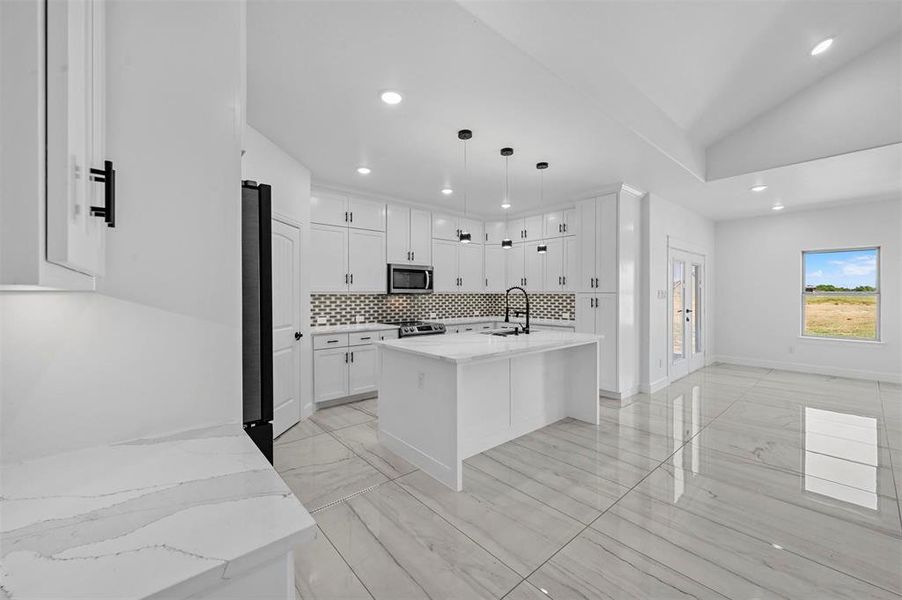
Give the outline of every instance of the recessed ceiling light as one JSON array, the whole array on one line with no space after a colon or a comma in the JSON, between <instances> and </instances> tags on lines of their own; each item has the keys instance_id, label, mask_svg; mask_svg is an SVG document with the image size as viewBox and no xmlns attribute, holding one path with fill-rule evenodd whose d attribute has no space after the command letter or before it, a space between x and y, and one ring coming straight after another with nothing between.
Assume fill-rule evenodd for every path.
<instances>
[{"instance_id":1,"label":"recessed ceiling light","mask_svg":"<svg viewBox=\"0 0 902 600\"><path fill-rule=\"evenodd\" d=\"M511 206L511 205L508 201L504 201L501 205L501 208L505 209L509 209Z\"/></svg>"},{"instance_id":2,"label":"recessed ceiling light","mask_svg":"<svg viewBox=\"0 0 902 600\"><path fill-rule=\"evenodd\" d=\"M818 55L826 51L831 47L834 40L833 38L827 38L815 45L810 52L811 55L814 56Z\"/></svg>"},{"instance_id":3,"label":"recessed ceiling light","mask_svg":"<svg viewBox=\"0 0 902 600\"><path fill-rule=\"evenodd\" d=\"M383 102L390 105L396 105L400 103L403 99L401 94L395 91L383 91L380 97Z\"/></svg>"},{"instance_id":4,"label":"recessed ceiling light","mask_svg":"<svg viewBox=\"0 0 902 600\"><path fill-rule=\"evenodd\" d=\"M784 209L786 207L780 203L776 203L772 206L772 210L775 211L779 211Z\"/></svg>"},{"instance_id":5,"label":"recessed ceiling light","mask_svg":"<svg viewBox=\"0 0 902 600\"><path fill-rule=\"evenodd\" d=\"M367 175L371 173L371 169L367 167L357 167L357 172L362 175Z\"/></svg>"},{"instance_id":6,"label":"recessed ceiling light","mask_svg":"<svg viewBox=\"0 0 902 600\"><path fill-rule=\"evenodd\" d=\"M440 192L444 195L450 195L453 193L453 189L449 188L443 188Z\"/></svg>"},{"instance_id":7,"label":"recessed ceiling light","mask_svg":"<svg viewBox=\"0 0 902 600\"><path fill-rule=\"evenodd\" d=\"M768 187L769 186L763 184L759 184L751 187L750 190L754 192L761 192L767 189Z\"/></svg>"}]
</instances>

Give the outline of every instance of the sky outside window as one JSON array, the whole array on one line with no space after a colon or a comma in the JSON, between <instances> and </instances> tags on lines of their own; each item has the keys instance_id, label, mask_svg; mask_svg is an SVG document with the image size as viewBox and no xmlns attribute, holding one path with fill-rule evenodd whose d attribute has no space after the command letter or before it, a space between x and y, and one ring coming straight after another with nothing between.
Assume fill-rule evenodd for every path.
<instances>
[{"instance_id":1,"label":"sky outside window","mask_svg":"<svg viewBox=\"0 0 902 600\"><path fill-rule=\"evenodd\" d=\"M815 287L821 285L829 285L850 290L863 286L867 286L876 289L877 285L877 249L872 249L829 252L808 252L804 253L805 271L805 287Z\"/></svg>"}]
</instances>

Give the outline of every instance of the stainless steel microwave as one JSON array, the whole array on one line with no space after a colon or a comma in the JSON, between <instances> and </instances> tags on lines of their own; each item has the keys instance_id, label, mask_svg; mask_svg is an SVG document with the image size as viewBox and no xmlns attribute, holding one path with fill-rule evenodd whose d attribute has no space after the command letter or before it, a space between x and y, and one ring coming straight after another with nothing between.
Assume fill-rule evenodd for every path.
<instances>
[{"instance_id":1,"label":"stainless steel microwave","mask_svg":"<svg viewBox=\"0 0 902 600\"><path fill-rule=\"evenodd\" d=\"M392 294L426 294L433 293L433 267L402 264L387 264L387 293Z\"/></svg>"}]
</instances>

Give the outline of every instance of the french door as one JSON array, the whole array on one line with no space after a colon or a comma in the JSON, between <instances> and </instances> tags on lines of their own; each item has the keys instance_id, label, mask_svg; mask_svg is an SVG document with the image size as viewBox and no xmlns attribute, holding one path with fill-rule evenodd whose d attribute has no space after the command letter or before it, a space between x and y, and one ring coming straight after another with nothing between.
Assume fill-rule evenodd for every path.
<instances>
[{"instance_id":1,"label":"french door","mask_svg":"<svg viewBox=\"0 0 902 600\"><path fill-rule=\"evenodd\" d=\"M668 321L671 359L670 370L671 381L677 379L704 366L705 362L705 349L704 332L705 312L704 300L705 256L680 250L671 247L669 251L670 303L670 316Z\"/></svg>"}]
</instances>

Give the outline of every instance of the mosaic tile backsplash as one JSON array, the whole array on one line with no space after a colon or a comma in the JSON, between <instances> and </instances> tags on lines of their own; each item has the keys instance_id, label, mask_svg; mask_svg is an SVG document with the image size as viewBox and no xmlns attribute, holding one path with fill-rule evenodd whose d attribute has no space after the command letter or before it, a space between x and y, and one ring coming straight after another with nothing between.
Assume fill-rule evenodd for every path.
<instances>
[{"instance_id":1,"label":"mosaic tile backsplash","mask_svg":"<svg viewBox=\"0 0 902 600\"><path fill-rule=\"evenodd\" d=\"M444 294L437 293L425 295L347 294L311 294L311 325L341 325L355 323L357 316L362 316L364 322L379 322L409 319L429 319L433 312L438 319L502 315L504 310L504 295L499 293ZM543 294L530 294L531 317L537 318L575 320L575 295L571 293L547 293ZM511 294L511 307L521 310L525 306L522 295ZM320 323L319 318L326 318L326 323Z\"/></svg>"}]
</instances>

